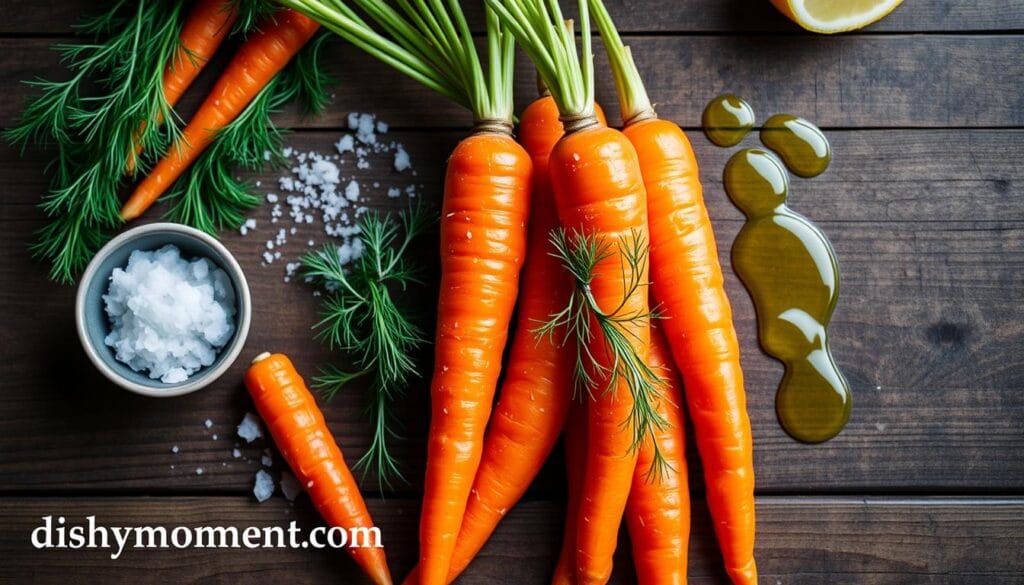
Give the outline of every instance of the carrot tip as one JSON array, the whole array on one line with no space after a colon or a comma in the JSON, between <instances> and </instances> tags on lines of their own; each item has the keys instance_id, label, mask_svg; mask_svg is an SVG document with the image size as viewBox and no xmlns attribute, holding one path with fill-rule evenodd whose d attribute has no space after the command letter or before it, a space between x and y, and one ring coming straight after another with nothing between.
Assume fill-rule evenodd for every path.
<instances>
[{"instance_id":1,"label":"carrot tip","mask_svg":"<svg viewBox=\"0 0 1024 585\"><path fill-rule=\"evenodd\" d=\"M252 359L251 363L254 364L258 363L270 357L272 353L264 351Z\"/></svg>"}]
</instances>

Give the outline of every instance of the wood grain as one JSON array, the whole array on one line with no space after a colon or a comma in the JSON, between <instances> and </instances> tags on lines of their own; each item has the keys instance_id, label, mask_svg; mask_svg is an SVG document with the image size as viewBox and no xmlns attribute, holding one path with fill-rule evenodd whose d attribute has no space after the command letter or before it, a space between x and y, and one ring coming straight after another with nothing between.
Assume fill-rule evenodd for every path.
<instances>
[{"instance_id":1,"label":"wood grain","mask_svg":"<svg viewBox=\"0 0 1024 585\"><path fill-rule=\"evenodd\" d=\"M787 112L803 116L824 127L1011 127L1024 125L1024 95L1018 90L1024 83L1024 35L975 36L965 35L888 36L846 35L829 37L740 36L629 37L637 63L661 115L688 127L697 127L704 104L726 90L748 98L761 121L774 113ZM285 127L342 127L349 111L373 110L397 127L453 128L469 126L469 114L346 45L335 43L327 53L327 67L338 81L334 103L324 115L309 120L292 108L278 118ZM0 39L0 80L24 80L38 77L60 79L66 76L47 39ZM0 126L11 126L24 99L35 90L25 85L11 83L8 98L0 102ZM523 58L518 62L517 103L521 109L536 97L533 69ZM181 104L186 118L211 85L220 67L212 63ZM607 108L610 121L618 120L617 103L609 76L602 76L598 85L598 98ZM603 51L597 50L596 72L608 71Z\"/></svg>"},{"instance_id":2,"label":"wood grain","mask_svg":"<svg viewBox=\"0 0 1024 585\"><path fill-rule=\"evenodd\" d=\"M714 148L700 135L694 136L741 340L757 448L758 488L765 492L1019 490L1024 483L1024 412L1022 355L1013 349L1024 345L1024 205L1024 131L846 131L829 133L836 153L832 169L815 180L793 182L791 205L819 223L838 249L844 287L832 330L835 355L853 385L855 406L850 425L838 439L814 448L796 443L782 433L774 418L773 395L782 369L757 348L752 305L728 266L728 249L742 218L721 192L719 173L731 151ZM244 358L217 384L198 395L164 401L145 400L111 387L89 366L77 344L71 318L73 290L48 284L42 267L30 261L23 246L41 219L34 206L45 185L38 153L23 161L6 147L0 151L0 171L11 193L0 211L0 227L11 245L0 247L0 300L9 311L0 326L8 357L0 363L5 417L0 418L0 489L142 493L241 492L247 490L261 446L243 449L250 461L232 459L233 427L250 406L240 383ZM288 352L307 376L331 358L327 351L311 341L310 325L316 321L316 304L309 289L298 283L284 285L282 264L259 266L269 226L262 208L258 233L247 238L230 233L222 235L249 275L257 312L244 357L268 349ZM437 201L443 158L458 138L458 133L391 132L388 136L407 145L429 200ZM408 440L397 444L413 484L398 489L406 494L417 491L424 461L421 443L428 415L424 386L418 383L402 406ZM369 430L361 421L358 387L324 407L335 433L352 461L366 448ZM330 151L337 132L299 132L288 139L295 148ZM358 176L363 185L412 179L395 173L385 157ZM561 476L557 463L545 470L532 492L536 496L561 494ZM301 254L308 238L322 239L317 230L299 232L285 248L286 254ZM275 190L275 174L260 175L264 191ZM393 206L379 188L374 202ZM208 417L215 423L209 431L201 424ZM435 244L427 241L426 258Z\"/></svg>"},{"instance_id":3,"label":"wood grain","mask_svg":"<svg viewBox=\"0 0 1024 585\"><path fill-rule=\"evenodd\" d=\"M621 31L628 32L683 33L704 32L771 31L802 33L801 29L777 12L765 0L674 0L670 2L655 0L605 0ZM1024 3L1020 0L912 0L866 30L873 32L982 31L999 31L1024 28ZM0 0L0 14L17 14L18 18L0 23L0 34L41 34L64 35L78 18L95 10L95 4L86 0L51 1L27 4L16 0ZM474 23L480 22L475 3L470 3L466 9ZM564 9L571 13L571 3L563 3Z\"/></svg>"},{"instance_id":4,"label":"wood grain","mask_svg":"<svg viewBox=\"0 0 1024 585\"><path fill-rule=\"evenodd\" d=\"M762 582L796 584L900 584L905 583L1010 585L1024 578L1024 501L1019 498L822 498L761 497L757 502L759 535L756 550ZM68 524L82 524L90 514L102 526L188 526L283 527L295 518L305 537L319 522L304 496L291 506L278 496L262 504L240 497L140 498L0 498L0 553L6 561L0 568L0 583L23 583L26 575L36 584L113 582L154 583L176 582L237 584L283 582L294 584L368 583L342 551L282 548L222 550L202 549L163 550L127 548L116 561L109 558L111 550L32 549L29 537L45 515L64 515ZM541 583L547 580L560 539L562 506L559 502L530 502L514 509L458 584ZM369 509L382 533L394 575L400 579L415 561L417 500L369 500ZM697 585L726 584L706 509L700 501L696 502L690 548L689 582ZM612 584L634 584L626 537L621 538Z\"/></svg>"}]
</instances>

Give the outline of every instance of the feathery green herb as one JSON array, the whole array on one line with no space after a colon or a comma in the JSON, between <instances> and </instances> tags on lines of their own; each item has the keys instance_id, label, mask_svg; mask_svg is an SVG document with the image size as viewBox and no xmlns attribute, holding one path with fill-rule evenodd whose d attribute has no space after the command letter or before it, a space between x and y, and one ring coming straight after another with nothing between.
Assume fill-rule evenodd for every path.
<instances>
[{"instance_id":1,"label":"feathery green herb","mask_svg":"<svg viewBox=\"0 0 1024 585\"><path fill-rule=\"evenodd\" d=\"M372 468L382 483L389 486L394 478L403 479L398 463L389 449L389 439L397 437L391 405L404 391L411 378L419 376L415 356L426 340L423 330L412 316L412 309L398 298L410 285L419 283L420 267L412 263L406 256L410 246L433 222L432 216L420 206L391 216L369 211L358 220L362 253L350 266L343 266L337 250L331 247L303 256L304 273L328 290L323 306L323 318L316 325L318 336L332 348L341 350L355 369L347 370L333 366L324 369L313 382L329 399L352 380L369 377L367 414L374 428L370 447L354 466L365 473Z\"/></svg>"},{"instance_id":2,"label":"feathery green herb","mask_svg":"<svg viewBox=\"0 0 1024 585\"><path fill-rule=\"evenodd\" d=\"M640 289L648 285L639 278L645 272L649 249L646 240L635 231L617 244L621 262L623 288L622 303L610 311L602 310L594 297L591 287L598 265L614 255L613 244L601 238L576 232L569 234L561 228L552 231L550 241L555 250L551 254L561 261L574 280L575 286L566 307L534 330L535 334L553 336L558 332L564 332L564 343L573 343L575 351L574 377L578 392L592 397L594 391L615 392L620 381L624 382L634 402L629 418L622 423L633 432L632 449L638 449L645 438L668 424L655 408L654 402L659 399L664 380L637 353L633 343L636 337L629 327L658 317L655 312L630 312L625 309L626 300L637 294L648 294ZM660 476L668 464L654 441L655 452L650 474Z\"/></svg>"},{"instance_id":3,"label":"feathery green herb","mask_svg":"<svg viewBox=\"0 0 1024 585\"><path fill-rule=\"evenodd\" d=\"M138 143L147 146L135 171L142 174L180 137L180 121L163 97L163 72L180 45L179 34L186 15L184 0L121 0L74 28L81 40L56 46L70 75L66 81L35 80L27 82L41 92L29 100L17 122L3 134L10 143L24 150L31 144L54 152L48 170L53 179L41 206L48 220L30 248L36 258L50 263L50 278L69 284L121 223L119 193L124 184L126 162ZM263 152L280 153L280 135L270 122L270 113L292 98L304 101L306 111L316 112L327 103L326 79L316 63L326 35L313 42L237 120L221 132L205 156L176 186L170 217L210 232L242 223L242 211L258 202L245 184L235 179L235 166L254 169L280 158L279 154L265 162ZM268 9L268 2L243 2L239 19L248 31Z\"/></svg>"}]
</instances>

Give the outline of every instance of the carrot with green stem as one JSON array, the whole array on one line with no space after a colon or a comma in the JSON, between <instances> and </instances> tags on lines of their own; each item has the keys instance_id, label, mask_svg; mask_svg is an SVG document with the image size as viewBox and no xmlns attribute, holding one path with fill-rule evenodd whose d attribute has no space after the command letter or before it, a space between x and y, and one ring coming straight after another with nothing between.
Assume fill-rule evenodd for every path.
<instances>
[{"instance_id":1,"label":"carrot with green stem","mask_svg":"<svg viewBox=\"0 0 1024 585\"><path fill-rule=\"evenodd\" d=\"M690 524L690 506L687 467L685 454L682 386L660 324L651 329L651 347L648 364L665 379L664 391L654 407L668 424L646 439L640 450L625 515L630 538L638 585L681 585L687 583L687 559ZM657 449L668 464L665 471L659 478L652 477L648 470Z\"/></svg>"},{"instance_id":2,"label":"carrot with green stem","mask_svg":"<svg viewBox=\"0 0 1024 585\"><path fill-rule=\"evenodd\" d=\"M370 539L375 532L380 537L356 483L313 397L292 363L285 355L264 353L256 357L245 375L245 384L276 445L322 517L330 526L361 530ZM383 549L379 542L368 542L361 546L347 549L357 563L376 585L390 585L392 581Z\"/></svg>"},{"instance_id":3,"label":"carrot with green stem","mask_svg":"<svg viewBox=\"0 0 1024 585\"><path fill-rule=\"evenodd\" d=\"M552 243L575 281L569 306L556 314L540 331L549 332L563 326L576 348L575 376L579 384L594 396L588 407L588 444L577 531L576 572L580 584L606 583L611 573L612 557L636 462L637 452L645 437L666 424L651 407L658 393L659 379L646 364L649 345L649 325L647 245L648 241L646 196L635 149L620 131L600 126L594 114L593 74L588 6L580 2L582 57L577 53L574 34L564 23L558 3L541 0L487 0L533 61L558 106L566 131L551 153L548 170L556 200L559 218L564 229L553 234ZM659 458L654 464L657 470L663 462Z\"/></svg>"},{"instance_id":4,"label":"carrot with green stem","mask_svg":"<svg viewBox=\"0 0 1024 585\"><path fill-rule=\"evenodd\" d=\"M238 0L198 0L194 5L183 25L179 36L177 49L164 70L162 84L164 99L168 107L173 108L181 97L199 74L230 32L238 16ZM136 133L133 149L127 160L127 173L132 174L136 170L138 156L142 153L144 146L141 140L145 127L144 121ZM164 121L159 110L155 116L155 123L160 124Z\"/></svg>"},{"instance_id":5,"label":"carrot with green stem","mask_svg":"<svg viewBox=\"0 0 1024 585\"><path fill-rule=\"evenodd\" d=\"M663 325L676 364L683 377L687 402L704 471L708 502L728 574L735 583L744 585L758 582L753 554L755 530L753 449L739 357L739 349L712 228L703 199L697 164L689 142L679 126L656 116L628 48L624 46L601 0L589 0L609 56L620 98L625 134L637 150L644 181L647 187L651 236L651 270L653 294L665 318Z\"/></svg>"},{"instance_id":6,"label":"carrot with green stem","mask_svg":"<svg viewBox=\"0 0 1024 585\"><path fill-rule=\"evenodd\" d=\"M283 10L276 13L240 47L209 95L183 131L180 138L137 187L121 209L120 216L126 222L140 216L171 186L213 141L218 131L230 123L288 63L320 27L315 21L293 10Z\"/></svg>"},{"instance_id":7,"label":"carrot with green stem","mask_svg":"<svg viewBox=\"0 0 1024 585\"><path fill-rule=\"evenodd\" d=\"M534 169L531 199L532 203L526 260L523 270L516 327L504 380L499 391L499 400L489 423L480 464L458 535L448 574L449 584L460 575L479 552L507 512L518 502L545 462L564 426L572 395L571 356L549 337L537 337L532 329L563 307L569 296L572 284L558 260L551 253L550 232L558 226L557 212L546 170L551 150L563 133L556 104L549 95L533 101L520 118L519 140L531 157ZM403 581L410 585L419 582L418 567ZM604 117L598 106L595 111L603 125Z\"/></svg>"},{"instance_id":8,"label":"carrot with green stem","mask_svg":"<svg viewBox=\"0 0 1024 585\"><path fill-rule=\"evenodd\" d=\"M466 507L482 455L485 430L489 418L518 289L519 273L526 256L526 229L532 169L529 155L512 137L512 103L513 39L487 10L486 68L476 51L474 38L457 2L402 1L396 9L374 0L353 1L388 36L390 43L381 42L358 26L363 19L343 2L300 0L285 3L305 11L342 36L372 47L371 53L391 64L398 58L402 71L418 79L425 75L433 88L464 99L474 117L474 132L458 144L448 161L441 221L441 276L431 396L431 416L420 530L419 580L423 585L445 585Z\"/></svg>"}]
</instances>

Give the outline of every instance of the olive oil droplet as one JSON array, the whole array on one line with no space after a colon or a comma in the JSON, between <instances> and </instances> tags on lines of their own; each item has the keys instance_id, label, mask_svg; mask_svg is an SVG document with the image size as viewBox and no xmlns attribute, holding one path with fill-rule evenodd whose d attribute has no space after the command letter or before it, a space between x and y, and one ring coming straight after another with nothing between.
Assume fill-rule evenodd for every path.
<instances>
[{"instance_id":1,"label":"olive oil droplet","mask_svg":"<svg viewBox=\"0 0 1024 585\"><path fill-rule=\"evenodd\" d=\"M786 170L774 155L762 149L745 149L736 153L725 166L724 179L727 195L748 218L732 246L732 260L735 271L753 298L757 316L759 340L765 351L785 364L785 372L776 396L776 411L781 425L793 438L810 443L822 442L836 436L848 421L851 408L851 391L830 352L826 331L837 301L839 286L838 268L834 251L824 234L809 221L786 205L789 186Z\"/></svg>"},{"instance_id":2,"label":"olive oil droplet","mask_svg":"<svg viewBox=\"0 0 1024 585\"><path fill-rule=\"evenodd\" d=\"M805 119L787 114L777 114L765 121L760 133L762 143L779 155L790 171L801 177L808 178L818 176L826 170L831 160L831 149L827 139L818 127Z\"/></svg>"},{"instance_id":3,"label":"olive oil droplet","mask_svg":"<svg viewBox=\"0 0 1024 585\"><path fill-rule=\"evenodd\" d=\"M742 141L754 126L755 116L752 107L743 99L732 94L724 94L715 98L705 106L702 118L702 123L705 134L711 142L719 146L726 147L734 146Z\"/></svg>"}]
</instances>

